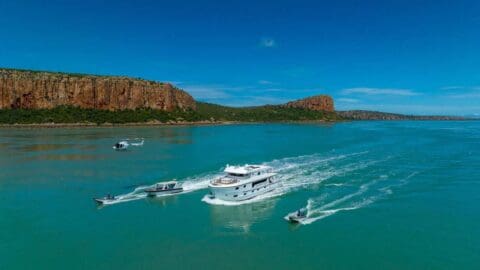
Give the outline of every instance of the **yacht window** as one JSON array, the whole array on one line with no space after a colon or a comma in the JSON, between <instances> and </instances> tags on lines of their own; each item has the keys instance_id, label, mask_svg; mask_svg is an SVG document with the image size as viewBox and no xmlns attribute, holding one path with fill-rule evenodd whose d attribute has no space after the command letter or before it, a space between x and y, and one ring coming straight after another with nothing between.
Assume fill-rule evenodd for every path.
<instances>
[{"instance_id":1,"label":"yacht window","mask_svg":"<svg viewBox=\"0 0 480 270\"><path fill-rule=\"evenodd\" d=\"M247 193L242 194L245 196Z\"/></svg>"},{"instance_id":2,"label":"yacht window","mask_svg":"<svg viewBox=\"0 0 480 270\"><path fill-rule=\"evenodd\" d=\"M238 197L238 195L233 195L233 197Z\"/></svg>"},{"instance_id":3,"label":"yacht window","mask_svg":"<svg viewBox=\"0 0 480 270\"><path fill-rule=\"evenodd\" d=\"M240 188L238 187L234 188L237 190Z\"/></svg>"},{"instance_id":4,"label":"yacht window","mask_svg":"<svg viewBox=\"0 0 480 270\"><path fill-rule=\"evenodd\" d=\"M245 188L246 188L246 185L242 186Z\"/></svg>"},{"instance_id":5,"label":"yacht window","mask_svg":"<svg viewBox=\"0 0 480 270\"><path fill-rule=\"evenodd\" d=\"M259 180L252 183L252 187L254 187L259 184L263 183L267 181L267 179L261 179L263 180Z\"/></svg>"}]
</instances>

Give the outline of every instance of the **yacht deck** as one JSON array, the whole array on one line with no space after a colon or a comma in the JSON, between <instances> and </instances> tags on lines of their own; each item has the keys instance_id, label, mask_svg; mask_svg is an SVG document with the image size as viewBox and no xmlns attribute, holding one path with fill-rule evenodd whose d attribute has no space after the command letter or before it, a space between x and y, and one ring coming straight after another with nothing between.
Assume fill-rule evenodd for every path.
<instances>
[{"instance_id":1,"label":"yacht deck","mask_svg":"<svg viewBox=\"0 0 480 270\"><path fill-rule=\"evenodd\" d=\"M260 180L274 176L277 173L263 173L261 174L248 177L239 177L225 176L212 180L210 183L211 186L215 186L219 187L224 186L234 186L241 185L252 182Z\"/></svg>"}]
</instances>

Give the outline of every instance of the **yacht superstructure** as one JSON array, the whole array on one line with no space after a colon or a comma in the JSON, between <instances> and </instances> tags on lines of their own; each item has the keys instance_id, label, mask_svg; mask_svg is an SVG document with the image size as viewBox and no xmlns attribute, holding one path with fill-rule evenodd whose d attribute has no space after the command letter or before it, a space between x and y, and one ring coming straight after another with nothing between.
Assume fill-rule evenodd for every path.
<instances>
[{"instance_id":1,"label":"yacht superstructure","mask_svg":"<svg viewBox=\"0 0 480 270\"><path fill-rule=\"evenodd\" d=\"M238 201L247 200L270 191L276 188L277 184L275 176L276 174L271 167L263 165L247 165L241 166L231 166L227 165L224 171L225 175L219 178L212 180L209 185L210 191L210 196L213 198L217 198L226 201Z\"/></svg>"}]
</instances>

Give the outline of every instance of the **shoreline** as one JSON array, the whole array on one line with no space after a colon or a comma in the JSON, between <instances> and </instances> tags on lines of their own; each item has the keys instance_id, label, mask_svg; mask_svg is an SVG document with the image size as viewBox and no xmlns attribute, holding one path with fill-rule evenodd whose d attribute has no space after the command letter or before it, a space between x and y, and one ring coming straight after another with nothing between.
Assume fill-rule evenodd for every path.
<instances>
[{"instance_id":1,"label":"shoreline","mask_svg":"<svg viewBox=\"0 0 480 270\"><path fill-rule=\"evenodd\" d=\"M283 121L261 122L253 122L231 121L220 121L216 122L208 121L184 122L162 122L154 121L150 122L128 123L103 123L99 124L87 122L88 123L43 123L21 124L0 124L0 128L6 128L4 129L13 128L79 128L88 127L101 128L124 127L143 127L166 126L211 126L224 125L247 124L265 124L288 123L331 123L344 122L349 120L324 121L326 120L307 120L303 121Z\"/></svg>"},{"instance_id":2,"label":"shoreline","mask_svg":"<svg viewBox=\"0 0 480 270\"><path fill-rule=\"evenodd\" d=\"M191 126L222 125L235 124L239 122L226 121L218 122L202 121L197 122L156 122L122 123L102 123L100 124L87 122L85 123L43 123L21 124L0 124L0 128L74 128L93 127L98 128L121 127L133 127L137 126L139 127L162 126Z\"/></svg>"},{"instance_id":3,"label":"shoreline","mask_svg":"<svg viewBox=\"0 0 480 270\"><path fill-rule=\"evenodd\" d=\"M397 119L393 120L381 119L373 119L367 120L359 119L327 120L303 120L270 121L266 122L258 121L249 122L235 121L214 121L216 122L208 121L184 122L175 122L171 121L167 122L152 121L148 122L118 123L102 123L100 124L88 122L82 123L42 123L20 124L0 124L0 129L17 128L82 128L86 127L103 128L126 127L152 127L159 126L157 127L166 126L214 126L225 125L248 124L280 124L285 123L308 124L322 123L325 124L361 121L436 121L478 121L480 119L470 119Z\"/></svg>"}]
</instances>

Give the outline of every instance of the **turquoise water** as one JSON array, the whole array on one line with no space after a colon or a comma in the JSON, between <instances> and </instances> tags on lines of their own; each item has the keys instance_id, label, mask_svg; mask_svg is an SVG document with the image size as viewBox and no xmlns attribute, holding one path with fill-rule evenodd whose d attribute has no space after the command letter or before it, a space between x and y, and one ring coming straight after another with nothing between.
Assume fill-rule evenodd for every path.
<instances>
[{"instance_id":1,"label":"turquoise water","mask_svg":"<svg viewBox=\"0 0 480 270\"><path fill-rule=\"evenodd\" d=\"M331 124L269 124L185 127L77 128L70 129L0 129L0 269L318 269L480 269L480 122L406 122L354 122ZM279 172L283 186L275 192L251 203L225 206L204 199L208 180L219 174L226 164L262 163L272 166ZM172 178L182 181L188 193L154 199L144 198L136 188ZM128 152L114 152L110 146L120 138L145 137L144 147L132 147ZM98 209L91 198L107 193L122 194L131 200ZM301 207L309 207L310 215L304 225L290 225L283 216Z\"/></svg>"}]
</instances>

